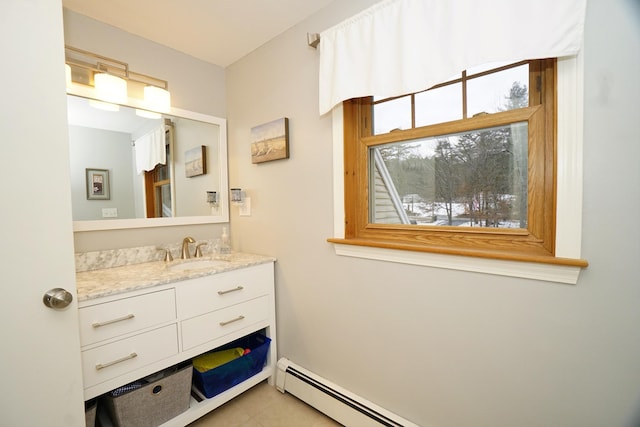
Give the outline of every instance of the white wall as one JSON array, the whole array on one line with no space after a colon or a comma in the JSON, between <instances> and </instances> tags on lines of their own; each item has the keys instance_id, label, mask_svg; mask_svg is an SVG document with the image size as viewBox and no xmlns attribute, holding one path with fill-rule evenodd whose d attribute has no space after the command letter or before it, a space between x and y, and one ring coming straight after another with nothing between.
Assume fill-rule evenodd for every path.
<instances>
[{"instance_id":1,"label":"white wall","mask_svg":"<svg viewBox=\"0 0 640 427\"><path fill-rule=\"evenodd\" d=\"M306 32L318 32L372 4L374 0L338 1L226 69L229 130L230 186L243 187L252 198L252 217L239 217L236 209L231 211L233 245L239 250L276 255L277 306L279 333L279 354L423 426L581 426L636 426L640 421L640 283L635 265L640 254L640 233L634 219L640 209L639 126L637 102L640 98L639 13L637 0L588 0L585 39L585 102L583 255L590 263L575 286L338 257L325 239L333 235L331 118L318 116L318 52L306 46ZM256 165L250 163L250 127L281 117L290 118L290 159Z\"/></svg>"}]
</instances>

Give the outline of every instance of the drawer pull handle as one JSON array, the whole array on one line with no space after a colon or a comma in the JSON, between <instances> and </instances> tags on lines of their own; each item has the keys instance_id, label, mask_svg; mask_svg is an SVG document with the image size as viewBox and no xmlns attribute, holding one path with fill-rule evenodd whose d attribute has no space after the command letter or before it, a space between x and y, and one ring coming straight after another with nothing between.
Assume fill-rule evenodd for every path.
<instances>
[{"instance_id":1,"label":"drawer pull handle","mask_svg":"<svg viewBox=\"0 0 640 427\"><path fill-rule=\"evenodd\" d=\"M236 318L228 321L225 321L219 322L220 326L224 326L232 323L235 322L242 320L246 317L242 315L241 315Z\"/></svg>"},{"instance_id":2,"label":"drawer pull handle","mask_svg":"<svg viewBox=\"0 0 640 427\"><path fill-rule=\"evenodd\" d=\"M122 317L102 322L97 322L92 324L92 328L97 328L111 324L130 319L134 318L136 316L133 314L129 314Z\"/></svg>"},{"instance_id":3,"label":"drawer pull handle","mask_svg":"<svg viewBox=\"0 0 640 427\"><path fill-rule=\"evenodd\" d=\"M132 359L138 356L137 353L133 352L132 353L128 355L113 361L103 364L97 364L95 367L96 370L100 370L119 363L127 360Z\"/></svg>"},{"instance_id":4,"label":"drawer pull handle","mask_svg":"<svg viewBox=\"0 0 640 427\"><path fill-rule=\"evenodd\" d=\"M225 290L218 291L218 295L222 295L234 292L239 291L244 289L243 286L237 286L236 288Z\"/></svg>"}]
</instances>

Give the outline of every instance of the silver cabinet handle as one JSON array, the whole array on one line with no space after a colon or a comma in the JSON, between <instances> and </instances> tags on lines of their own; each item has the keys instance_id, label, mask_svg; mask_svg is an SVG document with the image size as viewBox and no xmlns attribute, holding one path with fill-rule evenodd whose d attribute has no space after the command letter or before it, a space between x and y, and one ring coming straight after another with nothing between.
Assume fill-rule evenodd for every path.
<instances>
[{"instance_id":1,"label":"silver cabinet handle","mask_svg":"<svg viewBox=\"0 0 640 427\"><path fill-rule=\"evenodd\" d=\"M220 322L219 323L220 326L224 326L230 324L244 319L246 317L242 315L241 315L236 318L228 321L224 321Z\"/></svg>"},{"instance_id":2,"label":"silver cabinet handle","mask_svg":"<svg viewBox=\"0 0 640 427\"><path fill-rule=\"evenodd\" d=\"M243 286L238 286L235 288L226 290L218 291L218 294L221 295L222 295L234 292L239 291L244 289Z\"/></svg>"},{"instance_id":3,"label":"silver cabinet handle","mask_svg":"<svg viewBox=\"0 0 640 427\"><path fill-rule=\"evenodd\" d=\"M133 352L132 353L128 355L110 362L109 362L102 364L97 364L95 367L96 370L100 370L105 368L133 358L137 357L137 353Z\"/></svg>"},{"instance_id":4,"label":"silver cabinet handle","mask_svg":"<svg viewBox=\"0 0 640 427\"><path fill-rule=\"evenodd\" d=\"M135 315L133 314L129 314L124 316L114 319L101 322L96 322L92 324L93 329L94 328L98 328L104 326L122 321L131 319L135 317Z\"/></svg>"}]
</instances>

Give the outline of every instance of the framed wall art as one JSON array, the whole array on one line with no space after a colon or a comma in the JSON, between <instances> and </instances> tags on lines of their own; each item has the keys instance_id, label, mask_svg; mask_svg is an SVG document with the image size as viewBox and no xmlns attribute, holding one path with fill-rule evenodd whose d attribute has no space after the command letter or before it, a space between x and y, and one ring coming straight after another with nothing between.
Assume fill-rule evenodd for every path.
<instances>
[{"instance_id":1,"label":"framed wall art","mask_svg":"<svg viewBox=\"0 0 640 427\"><path fill-rule=\"evenodd\" d=\"M110 170L102 169L98 169L86 168L86 180L87 200L110 200L109 171Z\"/></svg>"},{"instance_id":2,"label":"framed wall art","mask_svg":"<svg viewBox=\"0 0 640 427\"><path fill-rule=\"evenodd\" d=\"M288 118L282 118L251 128L251 154L252 164L261 163L276 160L289 158L289 143Z\"/></svg>"},{"instance_id":3,"label":"framed wall art","mask_svg":"<svg viewBox=\"0 0 640 427\"><path fill-rule=\"evenodd\" d=\"M185 152L185 177L192 177L206 174L206 146L202 145L202 146L193 148Z\"/></svg>"}]
</instances>

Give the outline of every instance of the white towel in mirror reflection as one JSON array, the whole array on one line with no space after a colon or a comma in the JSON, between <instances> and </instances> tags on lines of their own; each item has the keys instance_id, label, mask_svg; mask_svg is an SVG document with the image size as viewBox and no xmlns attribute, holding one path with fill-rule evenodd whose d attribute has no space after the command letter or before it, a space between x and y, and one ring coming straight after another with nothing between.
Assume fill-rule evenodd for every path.
<instances>
[{"instance_id":1,"label":"white towel in mirror reflection","mask_svg":"<svg viewBox=\"0 0 640 427\"><path fill-rule=\"evenodd\" d=\"M135 153L136 169L138 174L141 174L145 171L150 171L154 169L157 164L166 164L165 135L165 129L164 124L160 124L157 128L141 137L135 141Z\"/></svg>"}]
</instances>

